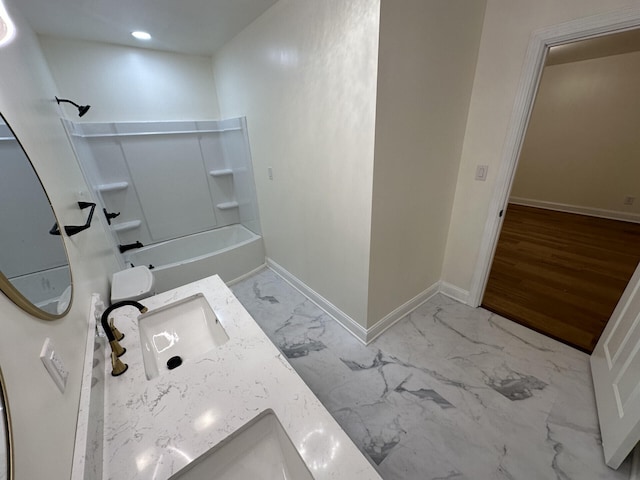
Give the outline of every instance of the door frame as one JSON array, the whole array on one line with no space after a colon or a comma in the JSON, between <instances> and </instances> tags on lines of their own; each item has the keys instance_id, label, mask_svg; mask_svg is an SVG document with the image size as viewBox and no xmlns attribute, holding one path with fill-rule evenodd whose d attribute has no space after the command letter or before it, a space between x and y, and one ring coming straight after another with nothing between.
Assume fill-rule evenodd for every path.
<instances>
[{"instance_id":1,"label":"door frame","mask_svg":"<svg viewBox=\"0 0 640 480\"><path fill-rule=\"evenodd\" d=\"M548 48L576 41L634 29L640 28L640 7L631 7L613 12L583 18L537 30L533 33L526 52L523 70L512 113L509 129L506 137L499 169L481 242L479 254L472 280L467 303L475 308L481 304L487 284L503 222L504 216L500 214L506 209L521 151L546 59Z\"/></svg>"}]
</instances>

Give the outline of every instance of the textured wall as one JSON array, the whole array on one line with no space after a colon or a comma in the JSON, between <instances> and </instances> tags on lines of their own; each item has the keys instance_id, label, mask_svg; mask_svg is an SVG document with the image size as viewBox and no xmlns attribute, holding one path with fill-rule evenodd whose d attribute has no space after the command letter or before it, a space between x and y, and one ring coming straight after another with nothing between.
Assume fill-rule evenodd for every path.
<instances>
[{"instance_id":1,"label":"textured wall","mask_svg":"<svg viewBox=\"0 0 640 480\"><path fill-rule=\"evenodd\" d=\"M222 117L246 116L254 165L264 238L268 256L361 324L366 323L372 187L379 16L379 0L356 0L347 2L340 0L281 0L221 50L214 60L214 71ZM267 168L272 166L273 180L268 179Z\"/></svg>"},{"instance_id":2,"label":"textured wall","mask_svg":"<svg viewBox=\"0 0 640 480\"><path fill-rule=\"evenodd\" d=\"M369 326L440 280L448 230L480 39L485 0L449 0L383 0L381 8L372 222L369 291Z\"/></svg>"},{"instance_id":3,"label":"textured wall","mask_svg":"<svg viewBox=\"0 0 640 480\"><path fill-rule=\"evenodd\" d=\"M195 56L93 42L68 40L45 36L38 39L59 90L58 96L71 99L82 104L89 103L93 107L81 120L88 122L186 120L217 119L219 115L210 57L204 56ZM72 106L65 106L65 111L76 118Z\"/></svg>"},{"instance_id":4,"label":"textured wall","mask_svg":"<svg viewBox=\"0 0 640 480\"><path fill-rule=\"evenodd\" d=\"M564 22L640 4L638 0L566 0L562 2L551 0L488 0L462 153L453 210L447 244L443 279L465 290L470 288L495 184L496 175L500 167L505 139L509 128L516 95L521 79L521 71L532 31ZM474 181L475 169L478 164L489 164L489 175L486 182Z\"/></svg>"}]
</instances>

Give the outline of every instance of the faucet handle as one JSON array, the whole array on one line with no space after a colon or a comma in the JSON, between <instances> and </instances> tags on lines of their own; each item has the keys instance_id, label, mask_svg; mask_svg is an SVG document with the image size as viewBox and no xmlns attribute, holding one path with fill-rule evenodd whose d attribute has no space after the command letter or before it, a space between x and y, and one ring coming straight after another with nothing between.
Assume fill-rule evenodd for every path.
<instances>
[{"instance_id":1,"label":"faucet handle","mask_svg":"<svg viewBox=\"0 0 640 480\"><path fill-rule=\"evenodd\" d=\"M112 317L109 321L109 326L116 340L119 341L123 339L125 335L118 330L114 323L114 319Z\"/></svg>"},{"instance_id":2,"label":"faucet handle","mask_svg":"<svg viewBox=\"0 0 640 480\"><path fill-rule=\"evenodd\" d=\"M112 369L112 376L118 376L122 374L128 369L128 365L123 363L118 357L115 352L112 351L111 355Z\"/></svg>"},{"instance_id":3,"label":"faucet handle","mask_svg":"<svg viewBox=\"0 0 640 480\"><path fill-rule=\"evenodd\" d=\"M118 357L122 356L126 351L126 348L122 347L117 340L113 340L109 342L112 352Z\"/></svg>"}]
</instances>

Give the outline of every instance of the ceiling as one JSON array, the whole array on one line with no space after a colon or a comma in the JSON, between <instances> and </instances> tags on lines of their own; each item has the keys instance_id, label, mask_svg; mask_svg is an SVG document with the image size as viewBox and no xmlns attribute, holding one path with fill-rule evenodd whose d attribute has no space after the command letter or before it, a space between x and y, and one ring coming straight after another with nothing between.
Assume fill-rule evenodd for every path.
<instances>
[{"instance_id":1,"label":"ceiling","mask_svg":"<svg viewBox=\"0 0 640 480\"><path fill-rule=\"evenodd\" d=\"M14 7L19 10L33 29L40 34L73 39L94 41L200 55L211 55L273 5L278 0L13 0L6 6L10 14ZM144 42L135 39L129 34L135 30L143 30L152 34L152 40Z\"/></svg>"},{"instance_id":2,"label":"ceiling","mask_svg":"<svg viewBox=\"0 0 640 480\"><path fill-rule=\"evenodd\" d=\"M199 55L211 55L271 7L278 0L9 0L8 10L19 9L31 27L39 34L72 39L102 42ZM640 29L624 32L567 44L551 48L547 58L547 65L567 63L640 50ZM144 42L134 39L130 34L133 30L143 30L152 34L152 40Z\"/></svg>"}]
</instances>

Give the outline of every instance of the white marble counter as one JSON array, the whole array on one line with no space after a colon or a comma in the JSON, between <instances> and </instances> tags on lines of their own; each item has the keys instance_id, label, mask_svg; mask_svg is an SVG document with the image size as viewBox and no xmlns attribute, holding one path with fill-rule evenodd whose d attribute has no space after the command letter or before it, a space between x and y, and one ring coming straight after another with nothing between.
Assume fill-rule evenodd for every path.
<instances>
[{"instance_id":1,"label":"white marble counter","mask_svg":"<svg viewBox=\"0 0 640 480\"><path fill-rule=\"evenodd\" d=\"M199 292L203 293L229 336L229 341L196 359L151 380L146 379L137 327L138 311L132 307L123 307L114 312L116 326L126 335L121 344L128 350L120 359L129 365L128 371L118 377L110 377L110 363L106 361L104 419L104 479L166 479L209 450L265 410L273 410L316 479L381 480L378 474L220 279L214 276L141 301L151 310Z\"/></svg>"}]
</instances>

